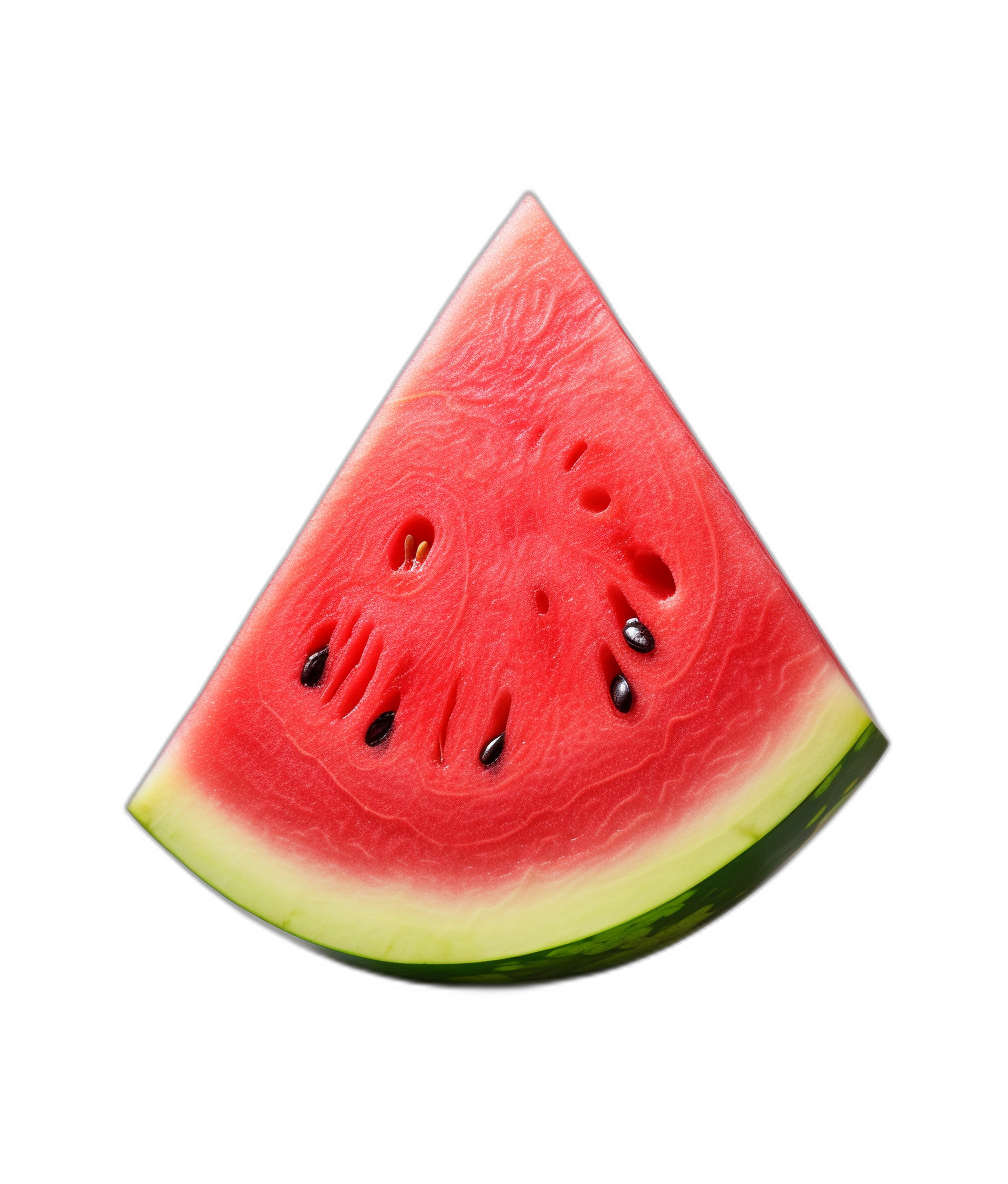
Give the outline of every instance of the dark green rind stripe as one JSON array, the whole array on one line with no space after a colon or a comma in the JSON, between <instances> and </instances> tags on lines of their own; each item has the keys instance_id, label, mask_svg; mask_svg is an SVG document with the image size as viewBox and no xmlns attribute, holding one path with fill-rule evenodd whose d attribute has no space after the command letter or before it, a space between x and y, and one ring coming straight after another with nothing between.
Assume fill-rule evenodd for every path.
<instances>
[{"instance_id":1,"label":"dark green rind stripe","mask_svg":"<svg viewBox=\"0 0 1008 1184\"><path fill-rule=\"evenodd\" d=\"M503 960L452 964L409 964L378 961L332 951L338 959L386 974L428 981L494 984L543 980L587 973L615 966L673 943L724 912L769 877L826 823L870 772L889 744L874 724L869 724L851 749L814 790L792 813L740 855L692 888L648 912L592 936L553 948Z\"/></svg>"}]
</instances>

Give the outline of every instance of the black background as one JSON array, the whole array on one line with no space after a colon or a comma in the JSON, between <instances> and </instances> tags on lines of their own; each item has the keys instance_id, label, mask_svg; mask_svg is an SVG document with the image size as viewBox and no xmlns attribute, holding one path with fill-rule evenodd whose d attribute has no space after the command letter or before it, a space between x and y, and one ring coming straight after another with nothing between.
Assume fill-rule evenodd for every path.
<instances>
[{"instance_id":1,"label":"black background","mask_svg":"<svg viewBox=\"0 0 1008 1184\"><path fill-rule=\"evenodd\" d=\"M900 605L900 418L908 396L899 371L893 297L899 264L899 208L874 158L837 171L834 155L747 159L714 170L674 159L628 173L617 159L517 164L490 175L450 164L382 173L274 143L266 150L252 141L199 148L164 143L129 186L109 280L117 290L108 381L126 397L118 411L95 412L105 443L91 481L98 493L96 545L104 575L98 617L122 659L107 674L118 691L103 718L102 773L96 780L108 953L95 971L129 1017L137 1006L163 1042L199 1023L219 1041L267 1028L278 1043L380 1033L408 1057L471 1056L478 1044L492 1061L509 1044L526 1057L544 1040L576 1048L588 1022L615 1049L641 1024L680 1048L711 1029L749 1036L786 1027L813 1041L852 1035L863 1005L893 1034L899 1030L914 957L903 923L905 874L898 837L908 784L900 653L892 636ZM371 414L483 246L528 187L538 195L683 413L892 738L893 750L846 811L789 869L723 921L660 957L587 983L477 996L387 983L325 963L246 919L193 880L131 822L122 806L195 696Z\"/></svg>"}]
</instances>

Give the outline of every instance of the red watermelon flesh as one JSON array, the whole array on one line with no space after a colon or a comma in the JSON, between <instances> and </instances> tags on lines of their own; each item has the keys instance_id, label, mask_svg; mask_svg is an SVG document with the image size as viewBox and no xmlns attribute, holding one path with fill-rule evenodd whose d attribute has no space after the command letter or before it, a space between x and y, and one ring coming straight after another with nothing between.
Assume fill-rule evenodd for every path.
<instances>
[{"instance_id":1,"label":"red watermelon flesh","mask_svg":"<svg viewBox=\"0 0 1008 1184\"><path fill-rule=\"evenodd\" d=\"M720 478L587 275L535 200L527 196L482 256L394 387L132 802L131 810L158 839L208 882L259 915L324 946L403 969L519 971L523 960L615 930L706 882L781 825L855 748L872 725L861 699ZM654 639L650 653L628 645L626 623L636 617ZM486 746L500 735L498 759L484 764Z\"/></svg>"}]
</instances>

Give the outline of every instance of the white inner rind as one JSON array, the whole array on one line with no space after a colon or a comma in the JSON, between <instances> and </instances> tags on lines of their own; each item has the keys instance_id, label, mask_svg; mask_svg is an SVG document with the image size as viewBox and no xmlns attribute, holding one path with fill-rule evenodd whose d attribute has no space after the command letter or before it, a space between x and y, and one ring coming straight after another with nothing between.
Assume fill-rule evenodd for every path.
<instances>
[{"instance_id":1,"label":"white inner rind","mask_svg":"<svg viewBox=\"0 0 1008 1184\"><path fill-rule=\"evenodd\" d=\"M467 963L518 956L582 939L647 912L705 879L743 852L795 809L850 749L870 721L863 703L836 667L828 671L754 773L710 809L623 858L558 877L547 869L527 871L520 882L497 894L456 892L440 897L398 882L377 886L282 853L226 813L179 771L170 748L135 794L128 808L142 825L189 868L231 900L273 924L320 945L372 959L402 963Z\"/></svg>"}]
</instances>

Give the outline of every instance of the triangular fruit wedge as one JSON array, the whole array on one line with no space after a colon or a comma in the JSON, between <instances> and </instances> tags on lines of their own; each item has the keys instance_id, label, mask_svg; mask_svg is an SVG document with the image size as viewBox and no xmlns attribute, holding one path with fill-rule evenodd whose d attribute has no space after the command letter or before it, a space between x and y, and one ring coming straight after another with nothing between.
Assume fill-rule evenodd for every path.
<instances>
[{"instance_id":1,"label":"triangular fruit wedge","mask_svg":"<svg viewBox=\"0 0 1008 1184\"><path fill-rule=\"evenodd\" d=\"M827 820L887 746L849 678L593 283L535 200L528 195L489 245L398 381L131 803L131 812L170 852L225 896L293 934L385 970L421 977L491 981L556 976L607 966L665 944L720 913L770 874Z\"/></svg>"}]
</instances>

